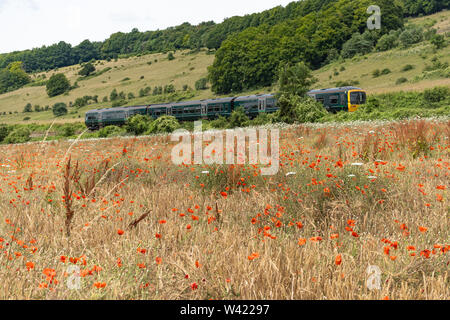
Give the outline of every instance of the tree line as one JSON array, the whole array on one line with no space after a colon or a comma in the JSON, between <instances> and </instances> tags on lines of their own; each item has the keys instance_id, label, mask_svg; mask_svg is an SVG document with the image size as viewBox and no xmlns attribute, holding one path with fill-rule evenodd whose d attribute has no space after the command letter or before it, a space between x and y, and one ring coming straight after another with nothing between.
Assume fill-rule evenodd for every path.
<instances>
[{"instance_id":1,"label":"tree line","mask_svg":"<svg viewBox=\"0 0 450 320\"><path fill-rule=\"evenodd\" d=\"M32 72L45 71L85 62L95 59L101 59L116 58L120 55L133 55L150 53L165 52L183 49L189 49L194 50L205 47L211 49L219 49L224 41L234 34L239 33L249 28L257 28L262 25L271 27L286 21L307 16L336 6L340 1L334 0L305 0L292 2L285 7L279 6L263 12L229 18L218 24L211 21L193 25L187 23L161 30L140 32L137 28L128 33L118 32L113 34L103 42L93 42L86 40L73 47L69 44L62 41L56 44L30 50L20 51L0 55L0 69L6 68L11 62L22 61L24 70L28 73ZM416 16L422 14L430 14L450 7L449 0L395 0L390 2L393 8L402 7L401 16ZM392 7L386 7L383 16L390 11ZM316 20L314 24L320 22Z\"/></svg>"}]
</instances>

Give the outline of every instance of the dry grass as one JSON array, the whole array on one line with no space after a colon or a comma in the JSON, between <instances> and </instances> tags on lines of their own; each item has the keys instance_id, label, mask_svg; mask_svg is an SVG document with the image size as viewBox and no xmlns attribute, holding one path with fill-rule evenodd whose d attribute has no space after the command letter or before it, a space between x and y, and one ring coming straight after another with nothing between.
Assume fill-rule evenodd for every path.
<instances>
[{"instance_id":1,"label":"dry grass","mask_svg":"<svg viewBox=\"0 0 450 320\"><path fill-rule=\"evenodd\" d=\"M170 160L172 145L167 137L81 141L71 146L70 142L8 146L1 146L0 168L1 254L0 259L1 299L380 299L449 299L448 255L449 245L449 141L450 123L422 121L376 125L321 127L299 126L281 131L281 171L274 177L261 177L254 166L174 166ZM81 268L82 284L80 290L69 290L66 284L68 267L75 264ZM377 265L381 271L381 290L367 289L367 267ZM418 136L426 147L417 147ZM363 162L362 166L351 166L355 162Z\"/></svg>"}]
</instances>

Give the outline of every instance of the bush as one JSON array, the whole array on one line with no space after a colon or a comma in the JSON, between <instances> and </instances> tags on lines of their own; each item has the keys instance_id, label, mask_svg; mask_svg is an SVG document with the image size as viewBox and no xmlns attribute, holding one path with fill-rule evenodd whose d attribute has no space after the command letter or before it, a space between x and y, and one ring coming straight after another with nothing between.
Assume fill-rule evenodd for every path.
<instances>
[{"instance_id":1,"label":"bush","mask_svg":"<svg viewBox=\"0 0 450 320\"><path fill-rule=\"evenodd\" d=\"M150 123L149 128L146 133L148 134L161 133L170 133L180 128L180 125L176 118L172 116L162 116Z\"/></svg>"},{"instance_id":2,"label":"bush","mask_svg":"<svg viewBox=\"0 0 450 320\"><path fill-rule=\"evenodd\" d=\"M377 69L373 71L372 74L373 78L379 77L380 75L381 74L379 69Z\"/></svg>"},{"instance_id":3,"label":"bush","mask_svg":"<svg viewBox=\"0 0 450 320\"><path fill-rule=\"evenodd\" d=\"M67 124L63 126L62 131L62 135L65 137L69 137L75 135L76 131L76 127L70 124Z\"/></svg>"},{"instance_id":4,"label":"bush","mask_svg":"<svg viewBox=\"0 0 450 320\"><path fill-rule=\"evenodd\" d=\"M149 127L151 120L148 116L139 115L135 115L127 120L127 122L125 128L127 132L132 133L136 135L140 135L147 131Z\"/></svg>"},{"instance_id":5,"label":"bush","mask_svg":"<svg viewBox=\"0 0 450 320\"><path fill-rule=\"evenodd\" d=\"M228 122L227 118L223 117L224 116L220 116L216 119L211 121L210 123L211 127L219 129L224 129L228 127Z\"/></svg>"},{"instance_id":6,"label":"bush","mask_svg":"<svg viewBox=\"0 0 450 320\"><path fill-rule=\"evenodd\" d=\"M386 75L392 72L391 71L391 70L387 68L386 68L381 71L381 75Z\"/></svg>"},{"instance_id":7,"label":"bush","mask_svg":"<svg viewBox=\"0 0 450 320\"><path fill-rule=\"evenodd\" d=\"M399 85L404 83L408 81L407 78L403 77L400 78L396 80L396 85Z\"/></svg>"},{"instance_id":8,"label":"bush","mask_svg":"<svg viewBox=\"0 0 450 320\"><path fill-rule=\"evenodd\" d=\"M202 78L198 80L195 83L195 89L198 90L204 90L208 89L207 82L208 84L208 79L206 78Z\"/></svg>"},{"instance_id":9,"label":"bush","mask_svg":"<svg viewBox=\"0 0 450 320\"><path fill-rule=\"evenodd\" d=\"M428 102L439 102L443 101L449 97L450 97L450 88L446 87L435 87L432 89L428 89L424 91L424 99Z\"/></svg>"},{"instance_id":10,"label":"bush","mask_svg":"<svg viewBox=\"0 0 450 320\"><path fill-rule=\"evenodd\" d=\"M296 122L303 123L311 123L318 122L322 118L328 115L328 113L322 104L318 102L314 99L307 97L292 96L288 97L283 95L279 98L278 103L280 108L277 112L276 120L288 123L292 123Z\"/></svg>"},{"instance_id":11,"label":"bush","mask_svg":"<svg viewBox=\"0 0 450 320\"><path fill-rule=\"evenodd\" d=\"M27 116L28 117L24 117L23 120L23 121L27 121L31 119L31 118Z\"/></svg>"},{"instance_id":12,"label":"bush","mask_svg":"<svg viewBox=\"0 0 450 320\"><path fill-rule=\"evenodd\" d=\"M65 103L57 103L53 106L52 110L53 114L57 117L65 115L68 113L67 106Z\"/></svg>"},{"instance_id":13,"label":"bush","mask_svg":"<svg viewBox=\"0 0 450 320\"><path fill-rule=\"evenodd\" d=\"M402 32L399 37L399 40L404 48L408 47L414 44L421 42L423 39L423 31L421 27L413 26L411 26Z\"/></svg>"},{"instance_id":14,"label":"bush","mask_svg":"<svg viewBox=\"0 0 450 320\"><path fill-rule=\"evenodd\" d=\"M394 48L398 46L398 35L394 32L395 33L391 33L383 35L378 41L376 46L376 50L379 51L386 51Z\"/></svg>"},{"instance_id":15,"label":"bush","mask_svg":"<svg viewBox=\"0 0 450 320\"><path fill-rule=\"evenodd\" d=\"M169 61L171 61L175 59L174 54L171 52L169 52L168 55L168 57L167 57Z\"/></svg>"},{"instance_id":16,"label":"bush","mask_svg":"<svg viewBox=\"0 0 450 320\"><path fill-rule=\"evenodd\" d=\"M228 128L244 127L249 125L250 124L250 120L247 115L246 115L244 110L243 107L239 107L233 111L229 119L228 124Z\"/></svg>"},{"instance_id":17,"label":"bush","mask_svg":"<svg viewBox=\"0 0 450 320\"><path fill-rule=\"evenodd\" d=\"M20 143L24 143L29 141L31 132L27 127L19 127L10 132L6 138L5 137L4 142L9 144Z\"/></svg>"},{"instance_id":18,"label":"bush","mask_svg":"<svg viewBox=\"0 0 450 320\"><path fill-rule=\"evenodd\" d=\"M98 131L98 137L103 138L107 138L107 137L120 135L123 131L123 129L117 126L110 125L112 126L107 126L103 128Z\"/></svg>"},{"instance_id":19,"label":"bush","mask_svg":"<svg viewBox=\"0 0 450 320\"><path fill-rule=\"evenodd\" d=\"M374 39L370 32L367 31L362 34L356 33L352 35L351 39L344 43L341 54L343 58L351 58L357 54L361 54L363 55L371 52L374 46Z\"/></svg>"},{"instance_id":20,"label":"bush","mask_svg":"<svg viewBox=\"0 0 450 320\"><path fill-rule=\"evenodd\" d=\"M431 37L430 41L436 49L441 49L445 47L446 45L445 36L436 34Z\"/></svg>"},{"instance_id":21,"label":"bush","mask_svg":"<svg viewBox=\"0 0 450 320\"><path fill-rule=\"evenodd\" d=\"M401 71L404 72L410 71L410 70L414 69L414 66L410 64L408 64L404 66Z\"/></svg>"},{"instance_id":22,"label":"bush","mask_svg":"<svg viewBox=\"0 0 450 320\"><path fill-rule=\"evenodd\" d=\"M28 103L24 108L23 113L27 113L32 112L32 107L31 103Z\"/></svg>"},{"instance_id":23,"label":"bush","mask_svg":"<svg viewBox=\"0 0 450 320\"><path fill-rule=\"evenodd\" d=\"M51 76L46 85L46 90L49 97L52 97L60 95L70 90L70 83L69 81L64 74L56 74L52 76Z\"/></svg>"},{"instance_id":24,"label":"bush","mask_svg":"<svg viewBox=\"0 0 450 320\"><path fill-rule=\"evenodd\" d=\"M0 125L0 142L3 142L6 137L8 136L12 129L12 128L6 125Z\"/></svg>"},{"instance_id":25,"label":"bush","mask_svg":"<svg viewBox=\"0 0 450 320\"><path fill-rule=\"evenodd\" d=\"M83 67L79 72L78 74L82 76L88 76L94 72L96 71L95 67L92 63L88 63L83 66Z\"/></svg>"}]
</instances>

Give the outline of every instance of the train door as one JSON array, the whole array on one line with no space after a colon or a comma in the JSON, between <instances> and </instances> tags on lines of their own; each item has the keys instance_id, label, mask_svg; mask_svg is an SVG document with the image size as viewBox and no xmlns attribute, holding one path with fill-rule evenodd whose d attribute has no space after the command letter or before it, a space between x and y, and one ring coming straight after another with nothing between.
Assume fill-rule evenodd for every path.
<instances>
[{"instance_id":1,"label":"train door","mask_svg":"<svg viewBox=\"0 0 450 320\"><path fill-rule=\"evenodd\" d=\"M172 106L168 107L166 109L166 113L169 117L170 116L174 113L173 112Z\"/></svg>"},{"instance_id":2,"label":"train door","mask_svg":"<svg viewBox=\"0 0 450 320\"><path fill-rule=\"evenodd\" d=\"M265 112L265 110L266 112L267 102L266 98L259 98L258 101L258 111L261 112Z\"/></svg>"},{"instance_id":3,"label":"train door","mask_svg":"<svg viewBox=\"0 0 450 320\"><path fill-rule=\"evenodd\" d=\"M201 106L201 115L202 117L206 117L207 115L207 105L206 103L202 103Z\"/></svg>"}]
</instances>

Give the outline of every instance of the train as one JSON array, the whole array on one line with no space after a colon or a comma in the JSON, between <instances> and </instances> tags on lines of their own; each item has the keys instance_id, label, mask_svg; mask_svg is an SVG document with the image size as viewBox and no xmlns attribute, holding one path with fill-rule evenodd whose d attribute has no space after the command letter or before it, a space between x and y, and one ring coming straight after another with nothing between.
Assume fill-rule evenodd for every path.
<instances>
[{"instance_id":1,"label":"train","mask_svg":"<svg viewBox=\"0 0 450 320\"><path fill-rule=\"evenodd\" d=\"M92 130L96 130L106 126L112 125L121 126L125 124L129 118L139 114L155 119L166 115L175 117L179 121L193 121L201 119L214 119L220 116L229 117L236 108L242 107L247 116L253 118L262 113L272 113L278 111L277 100L275 94L263 94L256 95L199 100L195 101L172 103L147 105L89 110L85 116L85 123L88 128ZM366 102L366 92L360 88L352 87L342 87L309 91L307 95L321 102L328 111L335 112L343 110L353 112Z\"/></svg>"}]
</instances>

